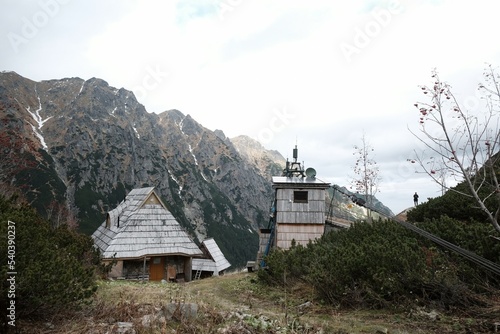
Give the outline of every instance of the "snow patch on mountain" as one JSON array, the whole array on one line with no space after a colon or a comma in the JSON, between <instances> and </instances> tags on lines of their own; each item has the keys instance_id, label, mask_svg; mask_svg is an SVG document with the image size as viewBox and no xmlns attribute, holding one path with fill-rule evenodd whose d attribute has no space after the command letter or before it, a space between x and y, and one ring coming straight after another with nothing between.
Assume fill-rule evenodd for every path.
<instances>
[{"instance_id":1,"label":"snow patch on mountain","mask_svg":"<svg viewBox=\"0 0 500 334\"><path fill-rule=\"evenodd\" d=\"M181 192L183 188L173 174L170 169L167 168L167 171L171 179L177 184L179 188L178 193L179 197L181 197L182 199Z\"/></svg>"},{"instance_id":2,"label":"snow patch on mountain","mask_svg":"<svg viewBox=\"0 0 500 334\"><path fill-rule=\"evenodd\" d=\"M39 96L37 96L39 104L38 109L37 109L33 112L32 113L31 108L29 105L26 109L25 107L26 110L31 116L38 126L39 127L35 127L31 122L30 124L34 133L39 139L43 149L47 151L48 147L44 138L41 130L43 126L47 121L53 117L53 116L48 117L45 119L41 118L40 112L42 109L41 101ZM35 91L36 93L36 89L35 87Z\"/></svg>"},{"instance_id":3,"label":"snow patch on mountain","mask_svg":"<svg viewBox=\"0 0 500 334\"><path fill-rule=\"evenodd\" d=\"M30 124L33 130L34 134L38 137L43 148L43 149L47 151L48 149L48 147L43 136L37 130L33 124Z\"/></svg>"},{"instance_id":4,"label":"snow patch on mountain","mask_svg":"<svg viewBox=\"0 0 500 334\"><path fill-rule=\"evenodd\" d=\"M79 91L78 95L82 93L85 83L85 81L83 81L82 85Z\"/></svg>"},{"instance_id":5,"label":"snow patch on mountain","mask_svg":"<svg viewBox=\"0 0 500 334\"><path fill-rule=\"evenodd\" d=\"M135 126L135 125L134 123L133 128L133 129L136 134L136 136L139 140L140 138L140 136Z\"/></svg>"},{"instance_id":6,"label":"snow patch on mountain","mask_svg":"<svg viewBox=\"0 0 500 334\"><path fill-rule=\"evenodd\" d=\"M195 165L198 166L198 162L196 157L194 153L193 152L192 146L189 144L188 143L189 151L194 159Z\"/></svg>"}]
</instances>

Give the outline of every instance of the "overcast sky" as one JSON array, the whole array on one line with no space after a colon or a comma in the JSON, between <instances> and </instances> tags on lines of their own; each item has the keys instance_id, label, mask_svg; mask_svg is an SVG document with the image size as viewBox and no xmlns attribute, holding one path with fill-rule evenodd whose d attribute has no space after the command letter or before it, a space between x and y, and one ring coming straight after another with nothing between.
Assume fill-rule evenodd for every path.
<instances>
[{"instance_id":1,"label":"overcast sky","mask_svg":"<svg viewBox=\"0 0 500 334\"><path fill-rule=\"evenodd\" d=\"M33 1L3 0L0 4L1 51L0 70L11 70L36 81L72 77L105 79L112 87L131 89L148 111L156 113L176 108L212 130L221 129L229 137L247 135L260 141L266 148L279 150L285 157L292 158L293 145L298 144L300 161L316 169L320 179L343 186L347 185L354 175L354 145L360 144L363 133L374 150L372 156L381 169L380 191L375 195L395 213L413 205L412 194L418 191L421 201L441 195L439 188L407 161L420 146L407 128L418 129L419 115L413 104L424 99L418 86L431 83L431 70L436 67L442 79L451 83L462 101L472 101L485 64L500 65L500 44L498 40L498 14L500 6L497 1L430 1L236 0L135 1L129 0L47 0Z\"/></svg>"}]
</instances>

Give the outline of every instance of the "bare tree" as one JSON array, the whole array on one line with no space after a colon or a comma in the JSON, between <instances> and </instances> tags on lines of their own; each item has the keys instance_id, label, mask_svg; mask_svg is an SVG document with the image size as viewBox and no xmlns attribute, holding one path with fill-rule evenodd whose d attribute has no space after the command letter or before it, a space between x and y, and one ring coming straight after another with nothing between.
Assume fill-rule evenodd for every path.
<instances>
[{"instance_id":1,"label":"bare tree","mask_svg":"<svg viewBox=\"0 0 500 334\"><path fill-rule=\"evenodd\" d=\"M57 228L65 224L71 229L78 229L78 223L76 218L74 214L67 208L65 204L58 203L54 199L46 208L46 217L49 222L53 228Z\"/></svg>"},{"instance_id":2,"label":"bare tree","mask_svg":"<svg viewBox=\"0 0 500 334\"><path fill-rule=\"evenodd\" d=\"M417 162L426 174L444 189L454 191L472 199L477 204L477 208L484 212L495 229L500 233L500 226L498 222L500 210L500 189L498 179L498 175L495 170L500 154L498 154L500 134L500 95L499 74L490 64L483 74L485 82L478 85L477 103L481 102L480 110L468 110L457 98L451 90L451 86L445 82L441 81L436 71L432 72L433 84L429 86L421 86L422 93L428 97L429 102L414 103L420 114L420 133L411 132L426 148L420 154L415 150L416 158L411 162ZM452 178L459 182L465 182L469 191L463 192L448 186L446 180ZM487 200L496 203L494 212L490 211L485 204Z\"/></svg>"},{"instance_id":3,"label":"bare tree","mask_svg":"<svg viewBox=\"0 0 500 334\"><path fill-rule=\"evenodd\" d=\"M372 216L370 208L373 208L373 199L378 190L378 184L380 180L379 173L379 169L375 161L372 156L374 151L373 148L367 140L364 132L361 139L361 145L354 145L355 152L352 154L356 156L356 161L353 170L356 175L351 181L351 189L355 189L357 192L362 194L367 204L368 221L372 222Z\"/></svg>"}]
</instances>

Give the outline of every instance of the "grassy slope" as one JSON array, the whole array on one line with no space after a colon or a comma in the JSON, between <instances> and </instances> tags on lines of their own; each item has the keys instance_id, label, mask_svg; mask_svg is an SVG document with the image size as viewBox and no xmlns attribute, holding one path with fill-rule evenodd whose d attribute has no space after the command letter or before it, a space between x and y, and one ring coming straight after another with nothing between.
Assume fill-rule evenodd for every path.
<instances>
[{"instance_id":1,"label":"grassy slope","mask_svg":"<svg viewBox=\"0 0 500 334\"><path fill-rule=\"evenodd\" d=\"M85 306L81 312L62 315L60 319L42 320L33 323L21 322L29 328L29 333L114 333L118 331L118 322L132 322L137 333L332 333L336 334L357 333L474 333L489 332L495 317L499 315L500 308L493 310L485 310L481 318L473 318L465 316L439 314L435 320L431 310L414 310L410 312L363 310L339 310L331 306L326 306L314 300L314 292L305 285L294 291L260 285L255 273L239 273L181 284L169 283L165 284L116 281L102 281L93 305ZM163 310L167 303L197 303L199 312L195 319L183 319L176 314L171 320L165 320ZM308 301L312 301L311 306L299 307Z\"/></svg>"}]
</instances>

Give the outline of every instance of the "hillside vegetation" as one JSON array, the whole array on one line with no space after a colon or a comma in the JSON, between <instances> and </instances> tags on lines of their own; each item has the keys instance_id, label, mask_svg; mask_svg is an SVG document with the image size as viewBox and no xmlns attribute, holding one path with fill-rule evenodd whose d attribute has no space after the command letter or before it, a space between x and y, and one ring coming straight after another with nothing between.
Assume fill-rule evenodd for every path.
<instances>
[{"instance_id":1,"label":"hillside vegetation","mask_svg":"<svg viewBox=\"0 0 500 334\"><path fill-rule=\"evenodd\" d=\"M60 286L55 274L42 281L19 282L19 292L37 282L46 286L38 292L52 295L42 296L48 303L36 312L22 314L18 319L18 326L28 333L297 333L490 333L500 318L499 278L487 273L455 255L441 249L391 221L379 221L372 224L358 223L349 229L326 235L315 243L305 246L294 246L290 251L275 251L267 259L268 269L252 273L238 273L181 284L114 281L102 281L94 274L86 294L74 295L72 303L62 304L54 299ZM499 264L499 243L489 236L492 232L489 224L476 221L462 221L443 216L418 223L419 226ZM33 211L10 200L4 200L2 206L14 219L40 223L48 232L52 228L36 217ZM43 243L33 242L27 254L49 254L58 258L67 252L48 253ZM73 269L57 273L64 278L78 272ZM30 305L32 295L24 294L21 298L26 305Z\"/></svg>"},{"instance_id":2,"label":"hillside vegetation","mask_svg":"<svg viewBox=\"0 0 500 334\"><path fill-rule=\"evenodd\" d=\"M2 331L19 329L20 319L40 319L40 317L50 317L62 311L78 307L91 300L97 288L96 274L100 267L100 256L93 246L93 240L89 237L79 233L65 225L54 227L48 222L40 218L35 210L14 196L7 198L0 194L0 233L3 237L0 242L0 248L2 256L2 265L0 273L6 283L9 277L9 284L0 284L1 306L4 311L10 308L9 315L2 316L1 323Z\"/></svg>"},{"instance_id":3,"label":"hillside vegetation","mask_svg":"<svg viewBox=\"0 0 500 334\"><path fill-rule=\"evenodd\" d=\"M314 243L305 246L297 245L286 251L276 250L266 258L267 270L259 271L259 279L274 286L287 286L291 291L297 286L305 284L313 288L316 298L326 304L342 310L366 310L403 311L411 313L413 309L423 308L451 315L465 315L478 319L488 313L492 321L500 319L498 298L500 283L500 277L475 265L457 254L441 248L432 242L406 229L396 222L380 220L372 224L358 222L349 229L325 235ZM408 212L408 219L420 228L495 263L500 264L500 245L496 231L473 201L450 190L442 197L429 200ZM498 203L492 198L488 209L494 212ZM461 192L468 192L464 184L456 186ZM477 327L463 332L482 332ZM493 310L490 314L485 309Z\"/></svg>"},{"instance_id":4,"label":"hillside vegetation","mask_svg":"<svg viewBox=\"0 0 500 334\"><path fill-rule=\"evenodd\" d=\"M236 273L181 284L171 283L148 283L124 281L100 281L93 303L77 311L68 311L34 322L23 322L24 328L28 333L138 333L150 334L157 333L203 333L254 334L258 333L293 334L327 333L331 334L366 333L419 334L440 333L488 333L492 331L495 318L500 308L488 307L475 308L467 312L446 312L423 306L415 306L404 310L395 308L376 310L367 308L347 309L321 302L316 296L314 288L310 284L280 285L269 285L258 279L257 273ZM182 312L184 306L189 306L192 313Z\"/></svg>"}]
</instances>

